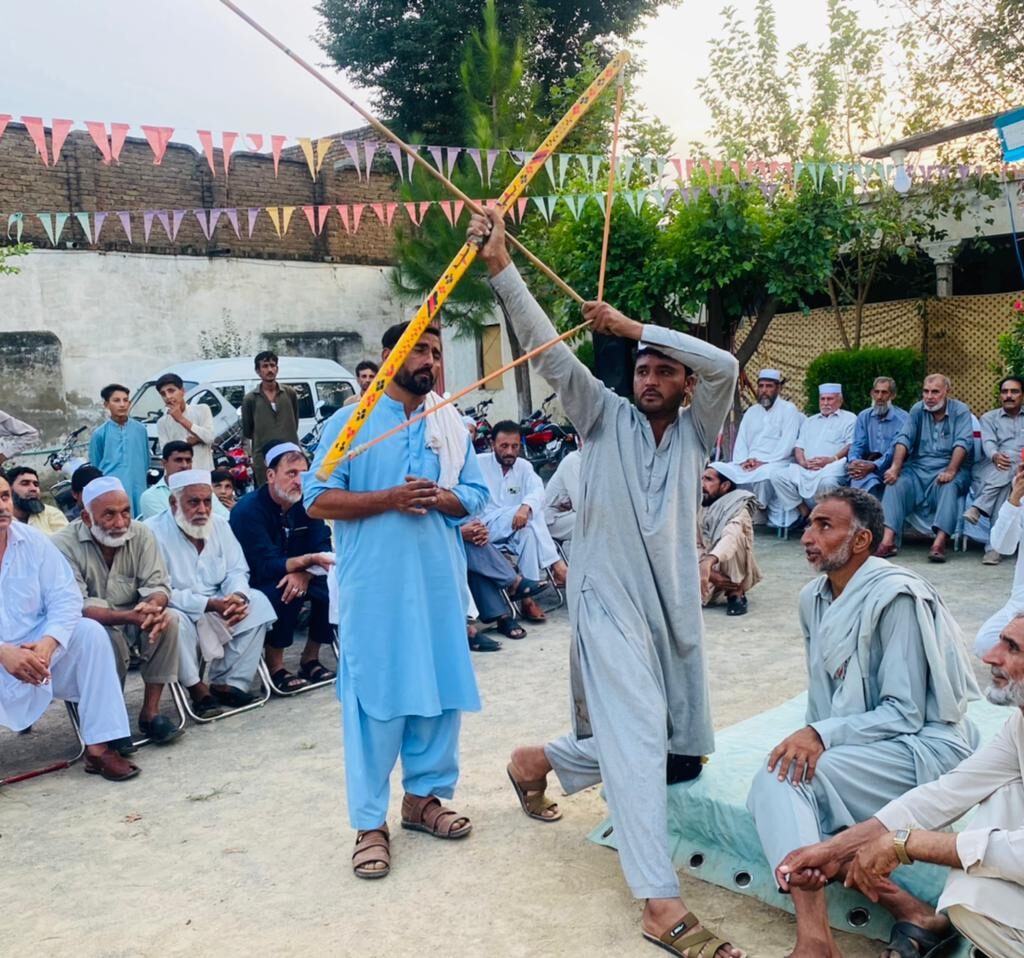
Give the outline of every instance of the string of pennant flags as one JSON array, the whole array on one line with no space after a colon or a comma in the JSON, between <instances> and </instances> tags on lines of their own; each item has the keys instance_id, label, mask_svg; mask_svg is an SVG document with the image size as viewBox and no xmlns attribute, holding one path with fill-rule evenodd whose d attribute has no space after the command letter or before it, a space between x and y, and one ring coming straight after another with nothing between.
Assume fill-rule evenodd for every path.
<instances>
[{"instance_id":1,"label":"string of pennant flags","mask_svg":"<svg viewBox=\"0 0 1024 958\"><path fill-rule=\"evenodd\" d=\"M23 236L27 216L38 220L53 248L59 244L69 222L77 223L90 245L96 245L108 220L116 220L129 244L133 243L140 217L144 242L149 242L155 226L159 226L170 242L175 242L184 223L194 217L206 241L211 241L218 227L226 222L237 238L252 238L261 217L265 215L278 238L286 236L297 211L301 213L313 235L321 236L333 212L337 216L346 234L357 234L368 212L383 225L391 228L400 209L414 226L420 226L430 209L438 209L452 226L456 226L466 211L462 200L428 200L285 206L123 210L117 211L13 212L6 214L7 238L18 242ZM555 216L565 212L577 220L587 204L593 202L604 213L606 198L603 192L521 197L510 212L515 221L521 221L531 205L550 223ZM703 188L681 188L618 191L617 196L632 213L638 216L645 205L650 203L664 211L675 195L685 203L699 201ZM729 187L710 186L707 191L715 195ZM491 208L497 201L494 197L478 201Z\"/></svg>"},{"instance_id":2,"label":"string of pennant flags","mask_svg":"<svg viewBox=\"0 0 1024 958\"><path fill-rule=\"evenodd\" d=\"M819 190L827 174L842 185L851 179L861 188L891 184L899 167L891 163L729 161L687 157L626 155L617 160L618 176L626 183L635 169L642 170L649 183L693 184L695 175L700 182L717 182L728 172L736 181L778 182L799 180L806 170ZM339 141L360 180L369 180L376 159L389 159L403 182L412 176L413 161L395 143L345 137L295 137L295 142L305 158L311 177L316 179L332 146ZM276 178L282 153L291 137L279 134L220 132L217 147L213 130L196 130L212 175L228 176L234 152L271 153ZM533 155L527 150L428 145L415 147L448 178L464 155L473 163L483 182L489 185L495 165L504 154L521 166ZM20 116L20 121L25 127L41 162L47 167L56 166L75 121L55 117L47 127L42 117ZM606 171L609 158L604 154L556 153L547 158L545 165L552 189L563 190L568 175L581 173L595 186ZM128 123L83 122L105 165L117 163L132 127ZM957 179L964 183L970 176L990 172L979 166L931 164L907 165L902 168L912 183ZM152 152L154 165L161 165L174 133L174 127L143 124L139 126ZM0 114L0 138L13 117L9 114ZM1015 178L1013 167L1005 166L999 171L1007 178ZM221 163L216 162L215 148L221 151Z\"/></svg>"}]
</instances>

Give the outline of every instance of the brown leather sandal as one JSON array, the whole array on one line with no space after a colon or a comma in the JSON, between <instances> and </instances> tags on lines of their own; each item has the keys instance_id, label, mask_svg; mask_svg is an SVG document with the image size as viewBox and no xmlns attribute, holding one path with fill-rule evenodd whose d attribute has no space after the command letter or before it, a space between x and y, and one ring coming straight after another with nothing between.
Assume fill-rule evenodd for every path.
<instances>
[{"instance_id":1,"label":"brown leather sandal","mask_svg":"<svg viewBox=\"0 0 1024 958\"><path fill-rule=\"evenodd\" d=\"M507 767L507 773L523 811L528 817L545 823L558 821L562 818L562 814L557 804L548 800L545 793L546 783L544 779L530 782L520 781L515 778L511 762ZM542 813L553 809L556 814L548 816Z\"/></svg>"},{"instance_id":2,"label":"brown leather sandal","mask_svg":"<svg viewBox=\"0 0 1024 958\"><path fill-rule=\"evenodd\" d=\"M119 753L109 748L101 755L85 754L84 771L88 774L97 774L109 781L121 782L139 775L139 767L122 757Z\"/></svg>"},{"instance_id":3,"label":"brown leather sandal","mask_svg":"<svg viewBox=\"0 0 1024 958\"><path fill-rule=\"evenodd\" d=\"M362 831L358 831L352 858L353 871L356 877L370 880L386 877L390 871L390 837L386 823L382 828ZM383 868L370 868L371 865L383 865Z\"/></svg>"},{"instance_id":4,"label":"brown leather sandal","mask_svg":"<svg viewBox=\"0 0 1024 958\"><path fill-rule=\"evenodd\" d=\"M719 949L725 946L733 947L731 943L717 937L705 928L686 934L701 922L692 912L687 912L680 921L659 937L645 931L643 933L644 938L659 947L683 958L715 958ZM746 958L746 954L741 952L742 958Z\"/></svg>"},{"instance_id":5,"label":"brown leather sandal","mask_svg":"<svg viewBox=\"0 0 1024 958\"><path fill-rule=\"evenodd\" d=\"M463 838L471 832L472 825L468 817L442 805L440 799L435 796L421 797L405 793L402 804L402 828L420 831L442 839L451 840Z\"/></svg>"}]
</instances>

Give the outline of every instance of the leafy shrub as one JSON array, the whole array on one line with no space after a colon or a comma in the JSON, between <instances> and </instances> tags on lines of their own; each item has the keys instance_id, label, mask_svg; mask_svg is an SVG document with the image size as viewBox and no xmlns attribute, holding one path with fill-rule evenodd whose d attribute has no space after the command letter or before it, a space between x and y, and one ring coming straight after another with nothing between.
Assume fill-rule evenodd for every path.
<instances>
[{"instance_id":1,"label":"leafy shrub","mask_svg":"<svg viewBox=\"0 0 1024 958\"><path fill-rule=\"evenodd\" d=\"M818 388L820 383L835 382L843 386L844 408L853 412L859 412L871 404L870 392L875 377L886 376L895 379L897 391L896 403L907 410L920 396L920 391L925 372L924 359L917 350L874 347L865 347L858 350L842 350L821 354L810 364L805 375L806 410L809 415L818 411Z\"/></svg>"}]
</instances>

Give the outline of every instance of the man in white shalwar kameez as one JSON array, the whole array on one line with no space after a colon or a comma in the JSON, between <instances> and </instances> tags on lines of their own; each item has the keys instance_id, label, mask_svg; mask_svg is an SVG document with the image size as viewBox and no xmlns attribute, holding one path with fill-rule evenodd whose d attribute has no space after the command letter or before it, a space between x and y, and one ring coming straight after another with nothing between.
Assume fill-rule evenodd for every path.
<instances>
[{"instance_id":1,"label":"man in white shalwar kameez","mask_svg":"<svg viewBox=\"0 0 1024 958\"><path fill-rule=\"evenodd\" d=\"M566 455L559 464L555 472L549 481L545 491L545 505L548 530L556 543L560 544L564 553L569 556L571 548L571 542L576 520L576 502L579 498L581 459L581 452L577 450Z\"/></svg>"},{"instance_id":2,"label":"man in white shalwar kameez","mask_svg":"<svg viewBox=\"0 0 1024 958\"><path fill-rule=\"evenodd\" d=\"M636 323L602 303L587 303L583 313L594 331L640 342L633 382L636 405L603 386L564 343L549 348L535 359L536 368L558 393L563 407L583 438L580 495L568 592L572 629L573 733L541 747L515 749L507 770L527 815L548 823L561 815L544 797L545 778L552 769L570 794L603 781L625 876L634 896L646 900L642 924L643 937L681 955L702 953L703 958L735 958L742 953L704 929L683 903L669 848L667 817L667 754L699 756L714 750L704 655L696 525L702 471L731 402L739 367L731 355L695 338L664 328ZM525 349L533 350L556 338L557 333L507 256L502 218L491 211L472 218L470 237L488 237L481 251L496 295Z\"/></svg>"},{"instance_id":3,"label":"man in white shalwar kameez","mask_svg":"<svg viewBox=\"0 0 1024 958\"><path fill-rule=\"evenodd\" d=\"M821 574L800 592L800 620L807 653L808 681L807 724L778 744L752 782L748 802L769 866L775 870L789 853L869 818L888 802L958 766L978 745L978 732L966 716L968 701L980 695L961 631L933 586L916 574L872 555L886 528L881 503L863 489L837 488L821 496L802 539L809 561ZM798 925L794 958L819 958L838 954L829 925L824 890L796 887L791 890ZM900 921L912 926L924 938L950 936L948 924L895 885L882 903Z\"/></svg>"},{"instance_id":4,"label":"man in white shalwar kameez","mask_svg":"<svg viewBox=\"0 0 1024 958\"><path fill-rule=\"evenodd\" d=\"M1005 627L1016 615L1024 610L1024 549L1018 549L1024 539L1024 464L1016 466L1007 500L1000 507L990 531L990 547L1001 555L1012 556L1016 550L1018 554L1011 591L1007 602L983 623L976 636L975 651L979 657L983 656L999 642L1000 635Z\"/></svg>"},{"instance_id":5,"label":"man in white shalwar kameez","mask_svg":"<svg viewBox=\"0 0 1024 958\"><path fill-rule=\"evenodd\" d=\"M254 700L249 690L255 676L267 628L277 617L265 594L249 587L249 566L228 521L212 513L213 492L210 472L203 470L187 470L170 476L170 509L146 521L155 536L169 574L171 589L170 604L179 617L179 681L189 690L195 713L206 719L221 713L220 704L238 708ZM208 682L200 680L199 651L209 663Z\"/></svg>"},{"instance_id":6,"label":"man in white shalwar kameez","mask_svg":"<svg viewBox=\"0 0 1024 958\"><path fill-rule=\"evenodd\" d=\"M802 525L810 514L809 502L813 502L816 495L848 483L846 457L853 439L856 422L855 414L841 408L843 403L842 388L839 383L824 383L819 386L819 413L804 419L793 451L795 461L773 477L772 482L778 502L785 509L798 511L797 525Z\"/></svg>"},{"instance_id":7,"label":"man in white shalwar kameez","mask_svg":"<svg viewBox=\"0 0 1024 958\"><path fill-rule=\"evenodd\" d=\"M0 724L18 732L35 724L55 698L75 702L79 711L81 733L86 746L85 770L116 782L135 776L139 770L106 744L129 736L129 723L110 642L99 623L82 618L83 599L70 567L45 534L14 520L11 487L0 471Z\"/></svg>"},{"instance_id":8,"label":"man in white shalwar kameez","mask_svg":"<svg viewBox=\"0 0 1024 958\"><path fill-rule=\"evenodd\" d=\"M715 469L737 487L754 492L759 508L767 511L769 523L782 529L791 524L797 516L793 510L785 510L776 501L771 479L794 461L793 452L804 416L792 403L780 396L783 380L780 370L768 368L760 370L757 383L757 402L745 412L735 439L732 462L715 462Z\"/></svg>"},{"instance_id":9,"label":"man in white shalwar kameez","mask_svg":"<svg viewBox=\"0 0 1024 958\"><path fill-rule=\"evenodd\" d=\"M519 570L526 579L542 581L543 570L550 569L557 586L564 586L566 571L547 526L543 483L530 462L521 457L521 431L519 425L505 420L495 425L493 432L493 451L476 455L481 471L490 491L490 498L480 518L488 528L491 542L499 549L513 552Z\"/></svg>"}]
</instances>

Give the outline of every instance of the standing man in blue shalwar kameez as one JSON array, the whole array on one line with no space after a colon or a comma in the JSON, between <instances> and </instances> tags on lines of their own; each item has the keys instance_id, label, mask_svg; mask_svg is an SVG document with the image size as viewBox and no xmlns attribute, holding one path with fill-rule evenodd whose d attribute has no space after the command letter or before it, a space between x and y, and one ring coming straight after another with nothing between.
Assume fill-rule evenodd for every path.
<instances>
[{"instance_id":1,"label":"standing man in blue shalwar kameez","mask_svg":"<svg viewBox=\"0 0 1024 958\"><path fill-rule=\"evenodd\" d=\"M479 710L480 703L466 639L463 594L467 572L459 525L484 507L489 495L461 417L450 405L340 466L325 483L314 475L355 407L336 412L327 425L314 466L304 477L304 504L310 517L335 520L342 660L339 677L349 818L357 833L352 869L359 878L382 878L390 871L388 812L390 775L400 755L403 769L402 825L448 839L465 837L472 827L469 818L441 805L453 796L459 770L458 751L461 712ZM368 441L439 401L432 391L442 357L439 330L428 328L363 425L359 440ZM397 324L384 333L382 355L386 359L408 324Z\"/></svg>"}]
</instances>

